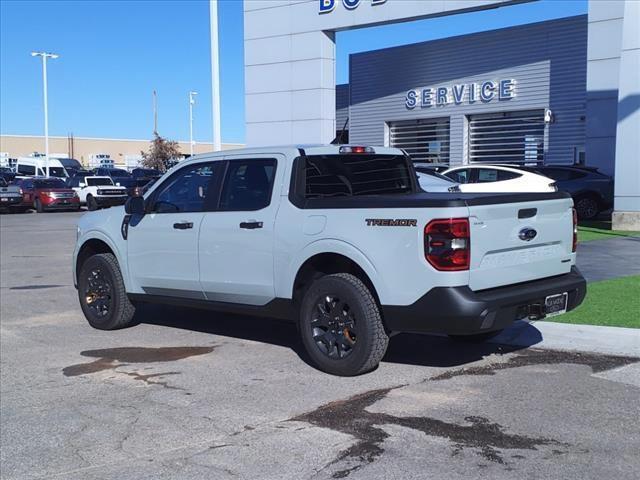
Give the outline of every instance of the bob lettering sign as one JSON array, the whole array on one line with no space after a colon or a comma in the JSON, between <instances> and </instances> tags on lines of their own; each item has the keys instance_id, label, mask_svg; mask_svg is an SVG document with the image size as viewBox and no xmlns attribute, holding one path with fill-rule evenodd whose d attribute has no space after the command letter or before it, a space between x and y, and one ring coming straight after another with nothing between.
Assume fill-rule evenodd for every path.
<instances>
[{"instance_id":1,"label":"bob lettering sign","mask_svg":"<svg viewBox=\"0 0 640 480\"><path fill-rule=\"evenodd\" d=\"M510 100L516 96L516 81L513 79L502 79L497 81L489 80L480 83L458 84L450 86L442 86L411 90L406 93L405 100L405 105L407 109L413 109L417 106L423 108L427 108L435 106L458 105L465 103L472 104L478 101L485 103L490 102L497 98L499 101Z\"/></svg>"},{"instance_id":2,"label":"bob lettering sign","mask_svg":"<svg viewBox=\"0 0 640 480\"><path fill-rule=\"evenodd\" d=\"M319 0L319 14L323 14L332 12L335 8L337 3L342 3L345 8L349 10L353 10L357 8L361 3L364 3L364 0ZM387 0L367 0L374 6L386 3Z\"/></svg>"}]
</instances>

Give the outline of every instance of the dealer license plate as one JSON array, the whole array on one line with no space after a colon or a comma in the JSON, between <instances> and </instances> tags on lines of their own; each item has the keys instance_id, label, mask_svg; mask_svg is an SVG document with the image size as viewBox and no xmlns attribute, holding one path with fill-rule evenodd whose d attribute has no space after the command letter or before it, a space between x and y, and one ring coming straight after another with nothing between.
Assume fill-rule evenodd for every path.
<instances>
[{"instance_id":1,"label":"dealer license plate","mask_svg":"<svg viewBox=\"0 0 640 480\"><path fill-rule=\"evenodd\" d=\"M549 317L559 315L566 313L568 301L568 292L563 293L554 295L547 296L545 299L545 316Z\"/></svg>"}]
</instances>

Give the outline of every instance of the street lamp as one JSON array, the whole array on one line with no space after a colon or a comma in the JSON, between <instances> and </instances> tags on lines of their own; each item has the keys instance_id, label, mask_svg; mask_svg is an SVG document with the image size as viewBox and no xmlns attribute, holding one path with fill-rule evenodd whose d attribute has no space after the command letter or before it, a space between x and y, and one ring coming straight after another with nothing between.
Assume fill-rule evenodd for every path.
<instances>
[{"instance_id":1,"label":"street lamp","mask_svg":"<svg viewBox=\"0 0 640 480\"><path fill-rule=\"evenodd\" d=\"M47 84L47 58L55 59L59 57L59 55L45 52L31 52L32 57L40 56L42 59L43 71L43 75L44 119L45 152L45 164L46 176L49 177L49 149L48 126L48 107Z\"/></svg>"},{"instance_id":2,"label":"street lamp","mask_svg":"<svg viewBox=\"0 0 640 480\"><path fill-rule=\"evenodd\" d=\"M190 145L190 156L193 156L194 152L193 127L193 106L195 103L195 97L198 93L195 91L189 91L189 113Z\"/></svg>"}]
</instances>

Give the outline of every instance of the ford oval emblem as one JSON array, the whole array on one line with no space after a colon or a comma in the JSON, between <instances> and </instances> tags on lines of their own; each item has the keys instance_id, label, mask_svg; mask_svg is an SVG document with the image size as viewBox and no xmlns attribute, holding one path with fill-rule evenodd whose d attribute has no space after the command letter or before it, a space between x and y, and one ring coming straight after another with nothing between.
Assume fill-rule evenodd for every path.
<instances>
[{"instance_id":1,"label":"ford oval emblem","mask_svg":"<svg viewBox=\"0 0 640 480\"><path fill-rule=\"evenodd\" d=\"M526 241L530 241L536 237L538 232L534 229L529 227L524 227L526 228L521 229L518 235L521 240Z\"/></svg>"}]
</instances>

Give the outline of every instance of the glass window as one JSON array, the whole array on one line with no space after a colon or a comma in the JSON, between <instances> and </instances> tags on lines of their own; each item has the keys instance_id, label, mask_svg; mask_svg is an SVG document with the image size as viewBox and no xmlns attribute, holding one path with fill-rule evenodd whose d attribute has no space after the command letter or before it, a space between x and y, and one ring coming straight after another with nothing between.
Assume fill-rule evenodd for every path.
<instances>
[{"instance_id":1,"label":"glass window","mask_svg":"<svg viewBox=\"0 0 640 480\"><path fill-rule=\"evenodd\" d=\"M111 178L92 178L90 177L86 179L87 186L113 186L114 184Z\"/></svg>"},{"instance_id":2,"label":"glass window","mask_svg":"<svg viewBox=\"0 0 640 480\"><path fill-rule=\"evenodd\" d=\"M458 183L463 184L469 183L470 179L470 169L462 169L446 173L445 175L454 181Z\"/></svg>"},{"instance_id":3,"label":"glass window","mask_svg":"<svg viewBox=\"0 0 640 480\"><path fill-rule=\"evenodd\" d=\"M167 180L159 189L159 193L155 199L153 211L160 213L199 212L204 211L208 193L213 190L213 184L215 180L214 169L214 163L208 163L206 164L198 164L185 167Z\"/></svg>"},{"instance_id":4,"label":"glass window","mask_svg":"<svg viewBox=\"0 0 640 480\"><path fill-rule=\"evenodd\" d=\"M522 174L514 172L502 170L497 170L498 176L498 181L502 181L515 179L518 178L522 176Z\"/></svg>"},{"instance_id":5,"label":"glass window","mask_svg":"<svg viewBox=\"0 0 640 480\"><path fill-rule=\"evenodd\" d=\"M276 167L276 159L253 159L249 160L230 160L221 196L220 210L231 211L254 211L267 207L270 203L271 195Z\"/></svg>"},{"instance_id":6,"label":"glass window","mask_svg":"<svg viewBox=\"0 0 640 480\"><path fill-rule=\"evenodd\" d=\"M306 181L306 188L305 193L307 198L341 196L350 196L384 194L396 194L409 193L413 191L413 185L411 181L412 172L408 168L406 157L399 155L350 154L342 155L316 155L306 157L305 173Z\"/></svg>"},{"instance_id":7,"label":"glass window","mask_svg":"<svg viewBox=\"0 0 640 480\"><path fill-rule=\"evenodd\" d=\"M35 175L35 166L31 165L19 164L17 168L17 173L23 175Z\"/></svg>"},{"instance_id":8,"label":"glass window","mask_svg":"<svg viewBox=\"0 0 640 480\"><path fill-rule=\"evenodd\" d=\"M65 182L61 179L55 178L46 178L48 179L36 180L34 181L34 185L36 189L53 188L66 188Z\"/></svg>"},{"instance_id":9,"label":"glass window","mask_svg":"<svg viewBox=\"0 0 640 480\"><path fill-rule=\"evenodd\" d=\"M479 169L478 172L477 183L488 183L498 181L498 171L494 169Z\"/></svg>"}]
</instances>

